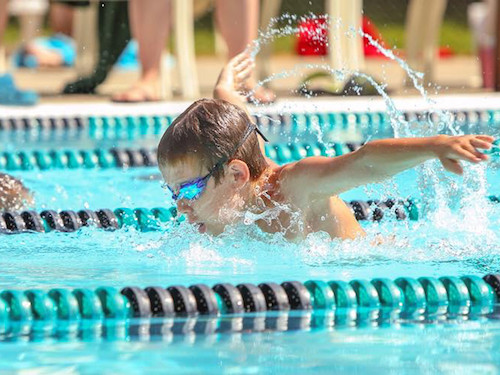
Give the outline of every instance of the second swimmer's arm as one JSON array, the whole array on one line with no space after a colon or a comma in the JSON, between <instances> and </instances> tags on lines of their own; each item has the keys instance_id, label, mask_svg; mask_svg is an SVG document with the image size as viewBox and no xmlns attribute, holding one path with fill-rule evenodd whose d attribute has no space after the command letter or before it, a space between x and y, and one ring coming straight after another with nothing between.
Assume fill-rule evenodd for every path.
<instances>
[{"instance_id":1,"label":"second swimmer's arm","mask_svg":"<svg viewBox=\"0 0 500 375\"><path fill-rule=\"evenodd\" d=\"M226 64L219 75L218 79L213 91L213 97L216 99L221 99L233 104L241 108L248 113L243 97L240 92L246 87L246 83L253 71L254 63L250 56L246 51L237 55Z\"/></svg>"},{"instance_id":2,"label":"second swimmer's arm","mask_svg":"<svg viewBox=\"0 0 500 375\"><path fill-rule=\"evenodd\" d=\"M225 65L220 74L213 91L213 97L216 99L221 99L241 108L246 112L249 118L251 118L245 103L245 98L240 93L247 85L247 81L252 75L254 67L254 63L249 53L245 51L239 54L232 59ZM262 154L265 155L265 150L263 138L259 137L259 144ZM268 164L275 164L269 158L268 160Z\"/></svg>"}]
</instances>

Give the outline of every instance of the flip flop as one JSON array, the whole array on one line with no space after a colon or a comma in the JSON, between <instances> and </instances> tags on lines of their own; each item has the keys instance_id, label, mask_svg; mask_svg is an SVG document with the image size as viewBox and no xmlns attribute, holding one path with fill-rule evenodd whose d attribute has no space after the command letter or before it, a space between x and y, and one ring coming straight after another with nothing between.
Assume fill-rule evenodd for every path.
<instances>
[{"instance_id":1,"label":"flip flop","mask_svg":"<svg viewBox=\"0 0 500 375\"><path fill-rule=\"evenodd\" d=\"M31 91L23 90L19 90L15 85L13 78L9 73L4 75L0 75L0 105L25 106L29 106L33 105L37 103L39 97L35 92Z\"/></svg>"},{"instance_id":2,"label":"flip flop","mask_svg":"<svg viewBox=\"0 0 500 375\"><path fill-rule=\"evenodd\" d=\"M330 73L325 71L317 71L306 77L301 83L298 89L299 93L306 96L320 96L324 95L339 96L375 96L380 94L372 83L363 77L353 75L346 80L343 84L336 81ZM376 79L377 84L381 85Z\"/></svg>"}]
</instances>

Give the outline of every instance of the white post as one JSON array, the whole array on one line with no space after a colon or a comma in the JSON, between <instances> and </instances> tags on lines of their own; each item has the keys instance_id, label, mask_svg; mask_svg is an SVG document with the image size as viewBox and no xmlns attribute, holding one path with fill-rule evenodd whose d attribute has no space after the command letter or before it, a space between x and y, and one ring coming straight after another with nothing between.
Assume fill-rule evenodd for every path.
<instances>
[{"instance_id":1,"label":"white post","mask_svg":"<svg viewBox=\"0 0 500 375\"><path fill-rule=\"evenodd\" d=\"M260 29L264 32L272 19L278 15L281 6L282 0L267 0L261 1L260 24ZM272 50L272 46L270 44L266 44L261 47L260 53L256 56L257 62L258 76L261 80L271 75L270 58Z\"/></svg>"},{"instance_id":2,"label":"white post","mask_svg":"<svg viewBox=\"0 0 500 375\"><path fill-rule=\"evenodd\" d=\"M91 1L89 7L74 7L73 34L75 40L77 51L75 65L76 70L79 77L90 74L96 63L98 54L97 47L97 32L98 27L97 23L98 11L97 7L98 3L95 1Z\"/></svg>"},{"instance_id":3,"label":"white post","mask_svg":"<svg viewBox=\"0 0 500 375\"><path fill-rule=\"evenodd\" d=\"M6 55L5 48L2 46L0 46L0 75L2 75L6 73L7 69Z\"/></svg>"},{"instance_id":4,"label":"white post","mask_svg":"<svg viewBox=\"0 0 500 375\"><path fill-rule=\"evenodd\" d=\"M432 81L433 77L434 66L436 58L440 31L447 3L447 0L412 0L409 5L407 13L406 26L406 51L407 61L410 67L424 73L424 84ZM408 79L404 84L411 86L412 82Z\"/></svg>"},{"instance_id":5,"label":"white post","mask_svg":"<svg viewBox=\"0 0 500 375\"><path fill-rule=\"evenodd\" d=\"M179 73L182 93L184 98L194 98L199 97L199 90L196 66L194 43L194 23L193 0L174 0L173 4L175 19L174 18L175 36L176 62Z\"/></svg>"},{"instance_id":6,"label":"white post","mask_svg":"<svg viewBox=\"0 0 500 375\"><path fill-rule=\"evenodd\" d=\"M326 0L326 10L330 18L329 33L329 61L332 68L337 70L358 71L364 68L363 37L357 32L361 29L362 13L362 0Z\"/></svg>"}]
</instances>

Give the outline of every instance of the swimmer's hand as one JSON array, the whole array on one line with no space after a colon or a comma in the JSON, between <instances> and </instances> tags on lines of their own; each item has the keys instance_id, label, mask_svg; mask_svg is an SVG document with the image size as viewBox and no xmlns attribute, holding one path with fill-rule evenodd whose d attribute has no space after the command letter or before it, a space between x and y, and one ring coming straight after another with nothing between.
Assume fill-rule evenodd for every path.
<instances>
[{"instance_id":1,"label":"swimmer's hand","mask_svg":"<svg viewBox=\"0 0 500 375\"><path fill-rule=\"evenodd\" d=\"M494 138L487 135L477 135L451 136L442 135L435 137L434 136L432 148L435 154L439 159L446 170L459 175L463 175L463 168L460 163L460 159L466 161L473 163L478 163L488 159L488 155L481 152L477 149L491 149Z\"/></svg>"},{"instance_id":2,"label":"swimmer's hand","mask_svg":"<svg viewBox=\"0 0 500 375\"><path fill-rule=\"evenodd\" d=\"M235 105L245 108L243 99L241 94L247 86L247 82L252 75L255 64L248 51L246 51L239 54L230 60L221 71L213 92L214 98L225 100Z\"/></svg>"}]
</instances>

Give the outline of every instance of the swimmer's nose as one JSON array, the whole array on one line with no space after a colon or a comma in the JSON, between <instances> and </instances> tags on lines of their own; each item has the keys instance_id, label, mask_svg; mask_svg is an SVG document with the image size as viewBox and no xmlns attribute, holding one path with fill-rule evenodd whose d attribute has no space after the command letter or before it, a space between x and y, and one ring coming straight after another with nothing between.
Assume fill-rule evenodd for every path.
<instances>
[{"instance_id":1,"label":"swimmer's nose","mask_svg":"<svg viewBox=\"0 0 500 375\"><path fill-rule=\"evenodd\" d=\"M179 213L185 214L190 213L193 211L192 208L185 199L181 199L177 201L177 209Z\"/></svg>"}]
</instances>

